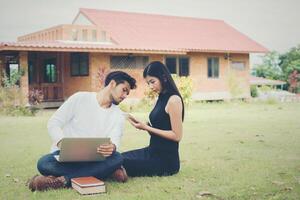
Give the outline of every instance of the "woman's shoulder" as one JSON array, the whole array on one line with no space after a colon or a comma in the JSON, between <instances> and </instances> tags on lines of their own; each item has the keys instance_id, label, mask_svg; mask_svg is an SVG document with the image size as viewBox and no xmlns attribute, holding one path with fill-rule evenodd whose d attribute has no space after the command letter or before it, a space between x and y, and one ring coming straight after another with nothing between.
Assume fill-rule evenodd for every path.
<instances>
[{"instance_id":1,"label":"woman's shoulder","mask_svg":"<svg viewBox=\"0 0 300 200\"><path fill-rule=\"evenodd\" d=\"M171 95L168 100L167 105L167 107L178 107L182 106L182 101L180 96L178 95L174 95L176 94L172 95Z\"/></svg>"},{"instance_id":2,"label":"woman's shoulder","mask_svg":"<svg viewBox=\"0 0 300 200\"><path fill-rule=\"evenodd\" d=\"M169 98L168 102L171 103L176 103L174 104L178 103L182 103L180 102L182 101L179 95L173 94L175 95L171 95Z\"/></svg>"}]
</instances>

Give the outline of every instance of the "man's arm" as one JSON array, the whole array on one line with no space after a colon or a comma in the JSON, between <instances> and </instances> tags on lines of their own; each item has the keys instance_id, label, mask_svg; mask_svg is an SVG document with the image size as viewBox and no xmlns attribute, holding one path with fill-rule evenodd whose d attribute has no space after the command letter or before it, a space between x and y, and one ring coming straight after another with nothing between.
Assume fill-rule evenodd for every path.
<instances>
[{"instance_id":1,"label":"man's arm","mask_svg":"<svg viewBox=\"0 0 300 200\"><path fill-rule=\"evenodd\" d=\"M61 139L64 137L63 132L63 130L62 130L65 124L67 123L73 118L74 114L74 108L76 101L76 100L78 97L78 92L67 99L60 107L52 116L49 120L48 122L47 129L48 127L48 132L54 144L55 144L59 147Z\"/></svg>"},{"instance_id":2,"label":"man's arm","mask_svg":"<svg viewBox=\"0 0 300 200\"><path fill-rule=\"evenodd\" d=\"M111 139L112 144L116 145L115 146L115 151L119 150L121 141L121 136L122 138L125 123L125 119L123 115L119 117L119 119L115 121L117 122L115 122L114 127L111 131L109 135L109 136Z\"/></svg>"}]
</instances>

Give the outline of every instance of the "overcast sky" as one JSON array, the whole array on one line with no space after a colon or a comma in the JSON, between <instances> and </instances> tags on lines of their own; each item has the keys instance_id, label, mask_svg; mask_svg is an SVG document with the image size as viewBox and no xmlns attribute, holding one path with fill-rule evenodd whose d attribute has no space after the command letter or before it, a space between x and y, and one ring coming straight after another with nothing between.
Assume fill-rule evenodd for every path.
<instances>
[{"instance_id":1,"label":"overcast sky","mask_svg":"<svg viewBox=\"0 0 300 200\"><path fill-rule=\"evenodd\" d=\"M111 10L115 10L135 12L161 14L168 15L185 16L201 18L221 19L264 46L270 50L275 50L280 52L284 52L300 43L300 0L146 0L49 0L0 0L0 41L15 41L18 36L26 34L46 28L60 24L70 24L77 14L80 7Z\"/></svg>"}]
</instances>

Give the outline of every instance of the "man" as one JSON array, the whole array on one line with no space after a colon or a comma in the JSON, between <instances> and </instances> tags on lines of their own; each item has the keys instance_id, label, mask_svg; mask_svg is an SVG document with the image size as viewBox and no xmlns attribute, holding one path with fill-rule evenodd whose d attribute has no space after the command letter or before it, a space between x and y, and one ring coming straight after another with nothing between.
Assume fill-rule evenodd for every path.
<instances>
[{"instance_id":1,"label":"man","mask_svg":"<svg viewBox=\"0 0 300 200\"><path fill-rule=\"evenodd\" d=\"M88 176L92 176L103 179L113 175L116 180L124 182L127 180L127 176L121 167L123 160L120 154L116 151L119 147L120 141L122 135L125 118L117 105L127 97L131 89L136 89L136 80L124 72L116 71L108 74L105 80L105 87L97 93L93 92L78 92L71 96L53 115L48 122L48 131L53 143L51 149L51 153L44 156L37 162L37 168L42 175L34 176L29 183L29 188L33 191L37 190L42 191L42 190L62 188L71 186L71 178ZM63 137L110 137L111 143L99 146L97 152L107 157L104 161L96 162L83 162L63 163L57 161L53 156L59 154L60 142Z\"/></svg>"}]
</instances>

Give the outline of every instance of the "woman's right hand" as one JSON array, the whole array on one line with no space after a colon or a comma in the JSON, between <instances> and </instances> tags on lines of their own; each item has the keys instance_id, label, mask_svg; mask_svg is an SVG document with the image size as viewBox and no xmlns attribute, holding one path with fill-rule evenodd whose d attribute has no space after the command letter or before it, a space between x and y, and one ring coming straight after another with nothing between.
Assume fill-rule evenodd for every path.
<instances>
[{"instance_id":1,"label":"woman's right hand","mask_svg":"<svg viewBox=\"0 0 300 200\"><path fill-rule=\"evenodd\" d=\"M147 130L146 127L147 129L147 125L136 119L131 115L129 115L128 118L129 122L136 128L140 130Z\"/></svg>"}]
</instances>

